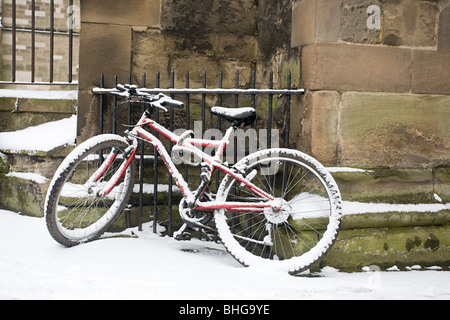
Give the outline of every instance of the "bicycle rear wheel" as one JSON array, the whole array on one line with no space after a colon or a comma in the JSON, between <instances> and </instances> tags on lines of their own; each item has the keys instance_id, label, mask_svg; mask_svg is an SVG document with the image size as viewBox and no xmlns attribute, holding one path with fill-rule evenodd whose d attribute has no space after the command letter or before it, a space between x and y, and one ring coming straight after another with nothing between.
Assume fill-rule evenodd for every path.
<instances>
[{"instance_id":1,"label":"bicycle rear wheel","mask_svg":"<svg viewBox=\"0 0 450 320\"><path fill-rule=\"evenodd\" d=\"M215 216L216 226L223 243L229 252L242 264L248 266L260 266L278 268L293 274L305 271L322 258L331 248L337 237L341 220L341 198L339 190L333 178L321 164L312 158L298 151L285 149L272 149L255 153L241 160L235 167L240 169L251 182L273 197L283 206L276 208L255 209L251 212L248 208L234 211L223 209L217 210ZM227 175L221 183L217 196L217 201L242 202L259 202L266 201L253 193L231 176Z\"/></svg>"},{"instance_id":2,"label":"bicycle rear wheel","mask_svg":"<svg viewBox=\"0 0 450 320\"><path fill-rule=\"evenodd\" d=\"M61 164L54 177L47 193L45 212L47 227L53 238L61 244L69 247L97 239L114 223L126 206L130 197L134 184L135 167L133 159L126 169L118 183L114 185L110 193L102 196L101 192L110 180L128 158L129 144L124 138L116 135L100 135L85 142L76 148Z\"/></svg>"}]
</instances>

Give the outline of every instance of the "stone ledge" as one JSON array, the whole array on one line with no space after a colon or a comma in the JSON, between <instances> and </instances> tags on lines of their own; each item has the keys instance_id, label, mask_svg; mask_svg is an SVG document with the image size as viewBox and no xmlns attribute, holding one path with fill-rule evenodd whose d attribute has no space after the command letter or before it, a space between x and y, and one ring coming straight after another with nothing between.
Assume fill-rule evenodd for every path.
<instances>
[{"instance_id":1,"label":"stone ledge","mask_svg":"<svg viewBox=\"0 0 450 320\"><path fill-rule=\"evenodd\" d=\"M372 228L382 228L405 227L441 226L444 225L450 221L450 207L448 210L444 209L436 212L393 212L369 213L349 215L344 215L342 223L341 230L361 229Z\"/></svg>"},{"instance_id":2,"label":"stone ledge","mask_svg":"<svg viewBox=\"0 0 450 320\"><path fill-rule=\"evenodd\" d=\"M0 97L0 111L30 112L51 113L72 114L76 114L77 101L76 99L72 100L41 99L29 98Z\"/></svg>"},{"instance_id":3,"label":"stone ledge","mask_svg":"<svg viewBox=\"0 0 450 320\"><path fill-rule=\"evenodd\" d=\"M66 157L74 148L74 146L68 145L62 145L48 151L28 151L24 150L20 152L12 152L9 150L0 150L0 152L4 153L8 155L14 155L12 156L18 155L34 157L38 157L42 158L49 157L53 158L58 157ZM48 160L51 161L53 160Z\"/></svg>"},{"instance_id":4,"label":"stone ledge","mask_svg":"<svg viewBox=\"0 0 450 320\"><path fill-rule=\"evenodd\" d=\"M44 184L40 184L30 180L14 177L0 176L0 187L1 191L0 204L0 208L13 211L27 216L38 217L44 217L44 203L49 181Z\"/></svg>"},{"instance_id":5,"label":"stone ledge","mask_svg":"<svg viewBox=\"0 0 450 320\"><path fill-rule=\"evenodd\" d=\"M355 271L361 271L361 267L375 265L383 269L389 268L395 265L401 269L407 266L418 265L424 267L439 266L448 268L450 249L450 223L441 226L411 227L375 228L346 230L341 231L335 245L320 263L320 267L329 266L342 270Z\"/></svg>"},{"instance_id":6,"label":"stone ledge","mask_svg":"<svg viewBox=\"0 0 450 320\"><path fill-rule=\"evenodd\" d=\"M433 170L377 169L358 172L331 172L340 188L344 200L363 202L402 204L436 203L433 174Z\"/></svg>"}]
</instances>

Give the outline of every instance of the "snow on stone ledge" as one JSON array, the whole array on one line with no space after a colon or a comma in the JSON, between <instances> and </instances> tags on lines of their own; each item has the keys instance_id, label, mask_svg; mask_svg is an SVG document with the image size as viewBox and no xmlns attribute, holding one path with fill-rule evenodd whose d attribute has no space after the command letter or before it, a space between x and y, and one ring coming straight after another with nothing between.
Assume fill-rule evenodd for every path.
<instances>
[{"instance_id":1,"label":"snow on stone ledge","mask_svg":"<svg viewBox=\"0 0 450 320\"><path fill-rule=\"evenodd\" d=\"M43 184L47 182L48 180L47 178L39 174L35 173L29 173L15 172L11 172L7 174L6 177L13 177L22 179L27 180L33 181L39 184Z\"/></svg>"},{"instance_id":2,"label":"snow on stone ledge","mask_svg":"<svg viewBox=\"0 0 450 320\"><path fill-rule=\"evenodd\" d=\"M53 122L49 122L41 125L13 132L6 132L0 133L0 150L18 153L25 151L35 152L42 151L47 152L64 145L74 145L76 137L77 122L77 118L74 114L72 117Z\"/></svg>"},{"instance_id":3,"label":"snow on stone ledge","mask_svg":"<svg viewBox=\"0 0 450 320\"><path fill-rule=\"evenodd\" d=\"M78 96L78 91L48 91L26 90L16 90L0 89L0 98L10 98L29 99L33 99L56 100L77 100Z\"/></svg>"},{"instance_id":4,"label":"snow on stone ledge","mask_svg":"<svg viewBox=\"0 0 450 320\"><path fill-rule=\"evenodd\" d=\"M353 215L369 213L401 212L437 212L449 209L445 204L398 204L376 203L363 203L359 202L343 201L343 215Z\"/></svg>"}]
</instances>

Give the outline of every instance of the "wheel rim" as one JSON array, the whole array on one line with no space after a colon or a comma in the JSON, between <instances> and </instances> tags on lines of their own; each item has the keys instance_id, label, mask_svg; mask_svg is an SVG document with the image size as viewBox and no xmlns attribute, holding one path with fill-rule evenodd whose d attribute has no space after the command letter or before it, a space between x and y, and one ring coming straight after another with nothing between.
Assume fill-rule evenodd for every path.
<instances>
[{"instance_id":1,"label":"wheel rim","mask_svg":"<svg viewBox=\"0 0 450 320\"><path fill-rule=\"evenodd\" d=\"M123 177L109 195L100 197L98 193L111 177L124 160L123 149L113 145L116 149L120 150L119 154L102 178L97 182L89 183L88 181L92 174L96 171L105 155L107 155L113 149L104 147L98 148L78 161L66 178L58 196L55 216L57 228L64 237L73 241L81 242L86 241L93 237L110 224L112 219L114 219L127 194L131 178L130 168L127 169Z\"/></svg>"},{"instance_id":2,"label":"wheel rim","mask_svg":"<svg viewBox=\"0 0 450 320\"><path fill-rule=\"evenodd\" d=\"M323 177L306 162L297 160L287 156L279 156L268 159L257 159L250 164L247 169L247 174L254 170L259 171L251 181L265 191L275 196L282 204L278 209L268 208L259 213L219 211L217 217L218 228L222 230L221 237L225 237L228 241L223 241L234 247L230 251L239 260L245 264L271 263L276 260L277 265L287 265L289 270L293 271L322 255L329 248L336 237L335 233L339 226L340 220L340 212L336 214L334 198ZM229 177L225 186L221 201L257 201L254 195L241 185L237 184ZM273 174L260 174L269 173L271 169Z\"/></svg>"}]
</instances>

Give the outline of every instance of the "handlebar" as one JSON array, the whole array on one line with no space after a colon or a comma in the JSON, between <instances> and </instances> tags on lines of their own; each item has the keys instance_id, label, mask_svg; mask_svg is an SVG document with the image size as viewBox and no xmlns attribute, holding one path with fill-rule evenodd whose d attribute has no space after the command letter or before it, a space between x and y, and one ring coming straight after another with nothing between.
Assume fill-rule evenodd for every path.
<instances>
[{"instance_id":1,"label":"handlebar","mask_svg":"<svg viewBox=\"0 0 450 320\"><path fill-rule=\"evenodd\" d=\"M129 99L129 100L134 98L143 100L148 103L153 107L161 109L167 112L167 109L164 107L182 108L184 107L184 103L180 101L175 100L168 96L161 93L154 95L144 92L134 85L128 85L130 84L122 85L120 84L116 86L117 91L110 92L113 94L120 96Z\"/></svg>"}]
</instances>

